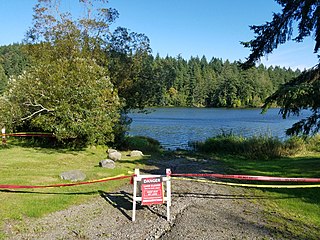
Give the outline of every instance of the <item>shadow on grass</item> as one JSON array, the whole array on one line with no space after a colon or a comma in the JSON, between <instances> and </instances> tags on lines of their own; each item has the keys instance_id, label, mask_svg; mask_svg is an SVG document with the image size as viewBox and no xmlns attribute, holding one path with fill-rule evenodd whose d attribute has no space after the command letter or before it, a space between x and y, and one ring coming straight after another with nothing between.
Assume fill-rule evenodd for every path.
<instances>
[{"instance_id":1,"label":"shadow on grass","mask_svg":"<svg viewBox=\"0 0 320 240\"><path fill-rule=\"evenodd\" d=\"M269 160L265 161L261 160L245 160L238 161L237 157L233 157L233 159L229 160L232 156L224 162L233 168L233 171L250 173L254 174L256 172L264 173L266 175L280 176L291 177L320 177L320 160L318 156L310 157L297 157L291 158L285 157L273 160Z\"/></svg>"},{"instance_id":2,"label":"shadow on grass","mask_svg":"<svg viewBox=\"0 0 320 240\"><path fill-rule=\"evenodd\" d=\"M8 140L6 145L2 145L0 148L0 152L2 148L3 149L9 149L15 147L28 148L35 149L44 153L50 154L61 153L69 153L81 151L85 150L85 146L83 145L69 146L65 146L61 144L57 144L56 142L50 140L42 142L34 140L34 137L23 137L23 139L14 139Z\"/></svg>"},{"instance_id":3,"label":"shadow on grass","mask_svg":"<svg viewBox=\"0 0 320 240\"><path fill-rule=\"evenodd\" d=\"M285 157L272 160L263 161L261 160L252 160L240 159L235 156L226 156L221 160L225 163L228 174L240 174L259 175L268 176L285 177L308 178L320 178L320 160L316 153L314 156L291 157ZM296 189L265 189L264 191L267 193L275 193L302 199L305 202L316 204L320 204L320 195L319 188L298 188ZM260 182L259 184L264 184Z\"/></svg>"},{"instance_id":4,"label":"shadow on grass","mask_svg":"<svg viewBox=\"0 0 320 240\"><path fill-rule=\"evenodd\" d=\"M312 204L320 205L320 197L319 188L314 188L312 189L268 189L268 192L273 193L275 193L287 196L291 196L295 198L300 199L304 202L306 202Z\"/></svg>"}]
</instances>

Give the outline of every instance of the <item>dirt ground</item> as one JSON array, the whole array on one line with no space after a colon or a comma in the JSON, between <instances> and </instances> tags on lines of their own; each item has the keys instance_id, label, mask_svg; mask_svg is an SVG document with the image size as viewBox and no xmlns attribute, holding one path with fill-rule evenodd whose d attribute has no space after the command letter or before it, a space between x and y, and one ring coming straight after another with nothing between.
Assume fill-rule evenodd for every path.
<instances>
[{"instance_id":1,"label":"dirt ground","mask_svg":"<svg viewBox=\"0 0 320 240\"><path fill-rule=\"evenodd\" d=\"M171 219L167 222L166 205L137 206L136 221L132 223L132 199L133 185L126 185L112 193L101 191L99 196L89 203L71 207L65 210L53 213L43 218L34 220L26 219L19 223L20 231L16 232L13 222L6 225L5 231L9 239L116 239L184 239L276 239L275 234L269 230L261 208L257 205L259 197L246 193L243 189L206 183L172 180L172 194ZM184 173L193 172L209 172L218 167L214 162L202 159L180 157L163 163L149 161L148 165L144 171L149 174L162 172L169 167L176 172Z\"/></svg>"}]
</instances>

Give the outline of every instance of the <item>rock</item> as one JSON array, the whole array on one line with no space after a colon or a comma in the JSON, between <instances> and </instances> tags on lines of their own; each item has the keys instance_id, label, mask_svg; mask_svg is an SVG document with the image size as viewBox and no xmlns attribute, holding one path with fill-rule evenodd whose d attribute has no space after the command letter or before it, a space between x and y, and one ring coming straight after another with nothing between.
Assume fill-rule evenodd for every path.
<instances>
[{"instance_id":1,"label":"rock","mask_svg":"<svg viewBox=\"0 0 320 240\"><path fill-rule=\"evenodd\" d=\"M106 160L101 160L99 163L99 165L100 167L112 169L115 168L115 162L113 160L109 159L104 159Z\"/></svg>"},{"instance_id":2,"label":"rock","mask_svg":"<svg viewBox=\"0 0 320 240\"><path fill-rule=\"evenodd\" d=\"M107 150L107 152L108 154L113 152L117 152L117 150L113 149L111 149L111 148Z\"/></svg>"},{"instance_id":3,"label":"rock","mask_svg":"<svg viewBox=\"0 0 320 240\"><path fill-rule=\"evenodd\" d=\"M114 161L120 160L121 158L121 153L117 151L115 151L109 152L109 149L108 151L108 158Z\"/></svg>"},{"instance_id":4,"label":"rock","mask_svg":"<svg viewBox=\"0 0 320 240\"><path fill-rule=\"evenodd\" d=\"M82 172L79 170L72 170L70 171L64 172L60 174L61 179L68 180L73 181L71 182L79 181L83 181L86 177L86 175Z\"/></svg>"},{"instance_id":5,"label":"rock","mask_svg":"<svg viewBox=\"0 0 320 240\"><path fill-rule=\"evenodd\" d=\"M130 152L130 156L133 157L140 157L145 155L142 153L143 152L138 150L134 150Z\"/></svg>"}]
</instances>

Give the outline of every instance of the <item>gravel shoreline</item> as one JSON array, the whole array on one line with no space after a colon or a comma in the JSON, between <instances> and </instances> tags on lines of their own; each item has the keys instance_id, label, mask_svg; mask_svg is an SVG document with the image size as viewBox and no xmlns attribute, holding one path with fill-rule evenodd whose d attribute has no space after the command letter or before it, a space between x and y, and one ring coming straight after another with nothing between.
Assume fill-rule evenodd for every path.
<instances>
[{"instance_id":1,"label":"gravel shoreline","mask_svg":"<svg viewBox=\"0 0 320 240\"><path fill-rule=\"evenodd\" d=\"M125 185L113 193L101 192L99 197L94 198L91 202L72 207L68 209L53 213L39 219L26 219L18 223L11 222L6 224L5 231L9 239L109 239L113 240L128 239L162 239L166 240L173 239L270 239L276 239L266 226L262 211L259 206L253 203L250 199L258 199L259 197L249 195L239 188L196 182L172 180L172 196L171 217L170 221L166 221L166 205L137 206L136 221L131 222L132 210L132 185ZM206 171L209 164L204 160L187 159L181 158L164 163L182 172L191 171ZM163 170L159 165L153 169L149 166L148 172Z\"/></svg>"}]
</instances>

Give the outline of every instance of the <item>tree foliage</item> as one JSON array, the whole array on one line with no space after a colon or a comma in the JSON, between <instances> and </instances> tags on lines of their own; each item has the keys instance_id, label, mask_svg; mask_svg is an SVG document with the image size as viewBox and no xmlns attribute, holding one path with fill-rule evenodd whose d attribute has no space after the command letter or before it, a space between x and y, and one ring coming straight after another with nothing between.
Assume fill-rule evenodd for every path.
<instances>
[{"instance_id":1,"label":"tree foliage","mask_svg":"<svg viewBox=\"0 0 320 240\"><path fill-rule=\"evenodd\" d=\"M127 28L119 27L112 34L109 38L109 42L107 54L108 60L108 70L112 81L118 90L118 93L120 98L124 104L123 107L124 113L131 109L143 108L149 103L150 97L154 95L153 88L154 84L151 72L150 55L151 52L149 40L144 34L140 34L133 32L129 32Z\"/></svg>"},{"instance_id":2,"label":"tree foliage","mask_svg":"<svg viewBox=\"0 0 320 240\"><path fill-rule=\"evenodd\" d=\"M17 76L21 74L27 67L29 63L28 57L26 55L22 49L24 47L20 44L14 44L6 46L1 46L0 49L0 95L3 93L7 86L9 78L12 76Z\"/></svg>"},{"instance_id":3,"label":"tree foliage","mask_svg":"<svg viewBox=\"0 0 320 240\"><path fill-rule=\"evenodd\" d=\"M9 119L5 119L7 126L11 124L14 129L48 131L54 133L59 141L65 141L74 140L86 144L103 143L113 140L113 127L119 118L119 108L120 104L116 90L108 77L106 69L99 64L106 62L106 58L102 52L107 47L103 39L103 33L108 30L108 23L113 20L114 11L102 8L98 13L99 18L84 18L74 22L68 14L59 12L57 2L48 0L41 0L34 9L34 24L27 36L27 52L31 59L31 66L27 71L15 78L11 79L3 100L3 108L10 109ZM88 7L86 12L91 13L92 1L82 1Z\"/></svg>"},{"instance_id":4,"label":"tree foliage","mask_svg":"<svg viewBox=\"0 0 320 240\"><path fill-rule=\"evenodd\" d=\"M166 106L209 107L261 107L265 99L277 89L279 85L288 81L292 78L299 75L300 71L277 67L271 67L267 68L261 64L260 66L246 70L242 69L237 62L222 61L221 59L213 58L209 61L204 57L191 57L188 61L179 56L177 58L169 57L162 58L158 55L149 63L152 64L151 74L154 78L153 83L156 94L150 98L150 106Z\"/></svg>"},{"instance_id":5,"label":"tree foliage","mask_svg":"<svg viewBox=\"0 0 320 240\"><path fill-rule=\"evenodd\" d=\"M30 64L29 58L24 50L24 45L22 44L13 44L11 45L5 46L1 46L0 49L0 63L2 66L7 77L8 78L11 76L17 76L23 73L23 72Z\"/></svg>"},{"instance_id":6,"label":"tree foliage","mask_svg":"<svg viewBox=\"0 0 320 240\"><path fill-rule=\"evenodd\" d=\"M287 129L286 133L289 135L299 135L300 133L307 134L314 134L320 131L320 108L319 110L320 103L320 71L319 66L317 66L304 72L293 80L281 86L276 92L266 99L265 105L263 107L265 112L269 108L275 103L281 106L280 112L284 118L289 117L291 114L296 115L300 114L301 110L306 109L311 110L312 114L308 117L301 120L294 124L291 128Z\"/></svg>"},{"instance_id":7,"label":"tree foliage","mask_svg":"<svg viewBox=\"0 0 320 240\"><path fill-rule=\"evenodd\" d=\"M282 7L282 12L273 15L272 21L260 26L250 26L256 35L254 39L249 42L242 43L251 49L251 53L243 65L246 69L251 66L264 55L271 53L275 48L289 40L298 42L302 42L304 38L309 36L313 37L315 42L314 49L315 54L319 52L320 44L320 4L318 0L296 0L292 1L286 0L276 0ZM294 124L291 128L287 130L287 134L293 135L302 133L304 134L317 133L320 129L320 102L319 98L320 94L320 80L319 75L320 67L319 63L312 68L303 72L297 77L281 86L276 92L266 99L265 105L263 107L265 111L274 104L282 106L280 112L284 118L288 117L292 114L299 115L302 109L311 109L312 115ZM293 36L296 25L298 32L294 38ZM320 62L320 54L318 57Z\"/></svg>"},{"instance_id":8,"label":"tree foliage","mask_svg":"<svg viewBox=\"0 0 320 240\"><path fill-rule=\"evenodd\" d=\"M1 64L0 67L0 96L3 93L7 85L7 80L8 82L7 75L6 77L5 71L2 66Z\"/></svg>"},{"instance_id":9,"label":"tree foliage","mask_svg":"<svg viewBox=\"0 0 320 240\"><path fill-rule=\"evenodd\" d=\"M131 108L143 108L149 101L153 89L152 78L150 74L150 53L149 40L145 35L131 32L121 26L111 33L110 26L120 14L115 9L106 7L107 0L81 0L77 2L83 5L84 14L77 19L73 18L72 13L61 10L60 1L46 0L39 0L34 8L33 25L27 33L25 41L21 48L26 51L29 68L19 68L8 66L5 61L2 65L10 84L6 88L1 79L0 88L6 90L4 95L1 99L0 111L4 113L0 118L0 123L12 128L27 131L33 130L54 132L59 141L63 142L72 140L86 144L103 143L113 141L115 136L119 139L127 129L126 125L131 121L125 116ZM0 47L0 56L10 55L24 57L24 53L17 51L19 55L14 55L16 48ZM24 66L21 58L11 58L7 63L18 63Z\"/></svg>"},{"instance_id":10,"label":"tree foliage","mask_svg":"<svg viewBox=\"0 0 320 240\"><path fill-rule=\"evenodd\" d=\"M60 58L59 61L54 61L49 64L46 61L33 67L27 72L21 75L11 83L9 92L6 96L9 101L13 104L12 109L18 109L13 120L16 128L31 129L55 133L56 137L61 141L74 139L83 143L102 143L113 140L112 129L118 118L118 111L119 103L117 95L110 81L105 75L104 69L97 65L94 60L82 58L77 58L71 61L67 59Z\"/></svg>"},{"instance_id":11,"label":"tree foliage","mask_svg":"<svg viewBox=\"0 0 320 240\"><path fill-rule=\"evenodd\" d=\"M255 38L248 42L241 42L244 46L251 49L251 53L244 64L245 67L250 67L263 56L271 53L280 45L290 40L293 40L300 43L306 36L311 36L315 39L314 53L317 53L320 47L320 6L318 0L276 0L282 7L282 13L273 13L273 20L262 25L256 26L255 25L250 27L255 34ZM298 35L293 37L295 23L298 27Z\"/></svg>"}]
</instances>

